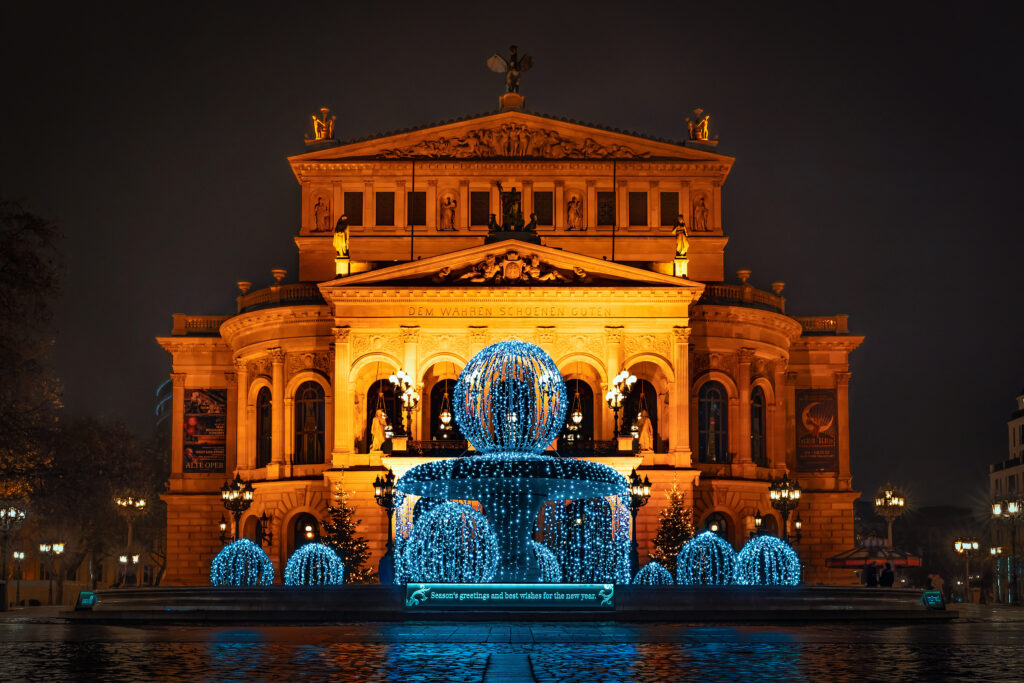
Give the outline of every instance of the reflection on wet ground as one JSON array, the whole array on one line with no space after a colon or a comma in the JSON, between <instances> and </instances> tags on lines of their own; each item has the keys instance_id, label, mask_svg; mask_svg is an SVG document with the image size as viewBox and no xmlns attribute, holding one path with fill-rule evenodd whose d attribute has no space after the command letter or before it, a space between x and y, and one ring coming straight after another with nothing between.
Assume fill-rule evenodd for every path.
<instances>
[{"instance_id":1,"label":"reflection on wet ground","mask_svg":"<svg viewBox=\"0 0 1024 683\"><path fill-rule=\"evenodd\" d=\"M0 680L101 678L108 680L162 679L209 680L323 679L375 681L461 681L503 680L496 667L520 664L533 677L515 680L609 682L614 681L755 680L891 680L898 677L922 680L1019 680L1024 674L1024 609L971 608L957 623L889 626L851 625L756 626L640 625L605 623L509 624L463 623L345 624L317 626L189 627L119 627L34 621L11 614L0 621Z\"/></svg>"}]
</instances>

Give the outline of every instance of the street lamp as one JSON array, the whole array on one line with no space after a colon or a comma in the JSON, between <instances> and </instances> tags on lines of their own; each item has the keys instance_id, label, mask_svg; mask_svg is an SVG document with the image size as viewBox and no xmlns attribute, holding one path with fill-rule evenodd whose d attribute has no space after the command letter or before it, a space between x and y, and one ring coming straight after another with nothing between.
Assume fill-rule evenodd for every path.
<instances>
[{"instance_id":1,"label":"street lamp","mask_svg":"<svg viewBox=\"0 0 1024 683\"><path fill-rule=\"evenodd\" d=\"M885 518L887 522L887 547L893 549L893 522L905 511L905 498L902 490L887 483L886 485L880 488L876 494L874 504L876 513Z\"/></svg>"},{"instance_id":2,"label":"street lamp","mask_svg":"<svg viewBox=\"0 0 1024 683\"><path fill-rule=\"evenodd\" d=\"M243 482L237 473L234 480L225 483L221 490L223 506L232 513L234 520L234 540L239 540L239 534L240 518L243 512L247 510L253 502L254 490L250 482Z\"/></svg>"},{"instance_id":3,"label":"street lamp","mask_svg":"<svg viewBox=\"0 0 1024 683\"><path fill-rule=\"evenodd\" d=\"M789 542L788 528L788 519L790 512L798 506L802 491L798 481L788 479L788 474L784 474L783 478L772 481L769 488L771 506L779 511L783 520L782 540Z\"/></svg>"},{"instance_id":4,"label":"street lamp","mask_svg":"<svg viewBox=\"0 0 1024 683\"><path fill-rule=\"evenodd\" d=\"M406 414L406 421L405 426L406 436L411 438L412 434L411 425L411 412L417 407L420 400L420 396L415 387L413 377L400 368L389 377L389 382L395 386L396 390L400 392L400 398Z\"/></svg>"},{"instance_id":5,"label":"street lamp","mask_svg":"<svg viewBox=\"0 0 1024 683\"><path fill-rule=\"evenodd\" d=\"M265 542L269 548L273 544L272 519L265 510L258 519L259 523L258 530L258 545L262 546Z\"/></svg>"},{"instance_id":6,"label":"street lamp","mask_svg":"<svg viewBox=\"0 0 1024 683\"><path fill-rule=\"evenodd\" d=\"M25 507L20 503L14 500L0 501L0 539L2 547L2 572L0 576L3 586L0 596L0 611L6 611L8 603L7 597L8 569L7 561L8 557L9 536L22 528L27 513Z\"/></svg>"},{"instance_id":7,"label":"street lamp","mask_svg":"<svg viewBox=\"0 0 1024 683\"><path fill-rule=\"evenodd\" d=\"M755 528L754 535L759 535L762 533L763 521L763 517L758 508L753 519Z\"/></svg>"},{"instance_id":8,"label":"street lamp","mask_svg":"<svg viewBox=\"0 0 1024 683\"><path fill-rule=\"evenodd\" d=\"M1024 517L1024 500L1018 499L1008 499L994 502L991 507L993 520L1009 526L1011 546L1008 567L1009 574L1007 583L1009 588L1008 603L1013 604L1020 604L1020 592L1018 588L1019 574L1017 563L1017 551L1016 546L1017 528Z\"/></svg>"},{"instance_id":9,"label":"street lamp","mask_svg":"<svg viewBox=\"0 0 1024 683\"><path fill-rule=\"evenodd\" d=\"M56 562L60 555L64 552L65 546L64 542L55 542L53 543L43 543L39 545L40 554L46 558L50 576L49 581L48 604L53 604L53 590L54 574L58 571ZM57 596L62 599L62 595Z\"/></svg>"},{"instance_id":10,"label":"street lamp","mask_svg":"<svg viewBox=\"0 0 1024 683\"><path fill-rule=\"evenodd\" d=\"M651 483L646 475L642 481L634 467L629 477L630 509L632 520L632 535L630 560L631 566L631 576L635 576L639 569L639 562L637 532L637 516L639 509L649 502L651 491Z\"/></svg>"},{"instance_id":11,"label":"street lamp","mask_svg":"<svg viewBox=\"0 0 1024 683\"><path fill-rule=\"evenodd\" d=\"M146 511L146 499L127 495L123 496L115 497L114 502L120 515L125 518L127 525L127 539L125 549L126 553L131 553L133 525L136 517L140 516ZM127 584L127 565L123 565L122 585Z\"/></svg>"},{"instance_id":12,"label":"street lamp","mask_svg":"<svg viewBox=\"0 0 1024 683\"><path fill-rule=\"evenodd\" d=\"M387 515L387 537L386 552L379 562L378 575L381 584L393 584L394 578L392 520L395 507L395 476L393 471L389 468L383 478L378 474L373 484L375 500L380 507L384 508Z\"/></svg>"},{"instance_id":13,"label":"street lamp","mask_svg":"<svg viewBox=\"0 0 1024 683\"><path fill-rule=\"evenodd\" d=\"M956 539L953 544L955 551L963 557L965 562L965 602L970 602L970 583L969 562L971 556L978 553L980 547L978 540L961 538L963 539Z\"/></svg>"},{"instance_id":14,"label":"street lamp","mask_svg":"<svg viewBox=\"0 0 1024 683\"><path fill-rule=\"evenodd\" d=\"M614 377L612 381L609 389L605 396L606 403L612 409L614 414L613 421L613 436L619 436L621 432L618 420L618 413L622 406L624 400L638 379L626 370L622 370L619 374Z\"/></svg>"},{"instance_id":15,"label":"street lamp","mask_svg":"<svg viewBox=\"0 0 1024 683\"><path fill-rule=\"evenodd\" d=\"M20 583L22 579L23 569L23 562L25 558L25 553L22 551L13 551L13 557L15 564L15 573L17 581L16 586L16 599L15 604L20 604Z\"/></svg>"},{"instance_id":16,"label":"street lamp","mask_svg":"<svg viewBox=\"0 0 1024 683\"><path fill-rule=\"evenodd\" d=\"M802 536L802 521L798 515L794 520L793 527L794 525L794 530L793 539L795 543L800 543Z\"/></svg>"}]
</instances>

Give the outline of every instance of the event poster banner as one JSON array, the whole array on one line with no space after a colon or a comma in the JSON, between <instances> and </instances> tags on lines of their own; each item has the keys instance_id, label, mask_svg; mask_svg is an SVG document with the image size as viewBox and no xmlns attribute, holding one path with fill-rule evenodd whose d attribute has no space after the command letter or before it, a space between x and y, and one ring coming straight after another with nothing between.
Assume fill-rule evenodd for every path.
<instances>
[{"instance_id":1,"label":"event poster banner","mask_svg":"<svg viewBox=\"0 0 1024 683\"><path fill-rule=\"evenodd\" d=\"M224 473L226 462L226 433L227 389L186 389L184 407L183 473Z\"/></svg>"},{"instance_id":2,"label":"event poster banner","mask_svg":"<svg viewBox=\"0 0 1024 683\"><path fill-rule=\"evenodd\" d=\"M805 389L796 391L797 430L796 435L796 460L797 470L803 472L828 471L833 472L838 470L838 424L836 394L834 389Z\"/></svg>"}]
</instances>

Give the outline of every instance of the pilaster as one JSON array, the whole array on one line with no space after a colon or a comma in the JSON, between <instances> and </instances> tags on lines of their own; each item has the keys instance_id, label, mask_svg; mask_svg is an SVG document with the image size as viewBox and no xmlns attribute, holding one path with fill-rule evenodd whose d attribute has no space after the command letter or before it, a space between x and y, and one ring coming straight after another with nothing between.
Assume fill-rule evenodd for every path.
<instances>
[{"instance_id":1,"label":"pilaster","mask_svg":"<svg viewBox=\"0 0 1024 683\"><path fill-rule=\"evenodd\" d=\"M183 478L183 434L184 398L186 373L171 373L172 387L171 451L171 477L170 488L172 492L181 489L181 482Z\"/></svg>"},{"instance_id":2,"label":"pilaster","mask_svg":"<svg viewBox=\"0 0 1024 683\"><path fill-rule=\"evenodd\" d=\"M738 365L737 387L739 407L737 424L738 434L737 463L745 465L752 462L750 438L751 438L750 405L750 390L751 366L754 356L754 350L750 348L742 348L737 351Z\"/></svg>"},{"instance_id":3,"label":"pilaster","mask_svg":"<svg viewBox=\"0 0 1024 683\"><path fill-rule=\"evenodd\" d=\"M609 381L623 369L624 351L622 344L623 330L622 326L605 326L606 354L606 371ZM617 426L614 412L604 401L605 409L605 423L612 426L606 430L606 439L616 439L615 430Z\"/></svg>"},{"instance_id":4,"label":"pilaster","mask_svg":"<svg viewBox=\"0 0 1024 683\"><path fill-rule=\"evenodd\" d=\"M418 391L422 391L422 370L419 366L419 348L420 330L419 326L401 326L401 337L403 344L403 363L406 370L413 378L414 388ZM410 440L417 440L420 433L419 416L420 410L414 410L409 413L410 423L407 427ZM421 396L421 401L428 400Z\"/></svg>"},{"instance_id":5,"label":"pilaster","mask_svg":"<svg viewBox=\"0 0 1024 683\"><path fill-rule=\"evenodd\" d=\"M355 404L354 387L349 377L351 365L350 328L346 326L333 327L334 349L333 385L334 389L333 416L334 424L332 451L332 468L341 469L350 465L353 455L354 435L353 412Z\"/></svg>"},{"instance_id":6,"label":"pilaster","mask_svg":"<svg viewBox=\"0 0 1024 683\"><path fill-rule=\"evenodd\" d=\"M836 372L834 376L837 399L836 411L838 423L838 477L841 482L845 482L844 488L848 488L850 481L850 450L849 409L849 385L851 372Z\"/></svg>"},{"instance_id":7,"label":"pilaster","mask_svg":"<svg viewBox=\"0 0 1024 683\"><path fill-rule=\"evenodd\" d=\"M233 431L235 439L236 469L246 471L251 470L254 466L250 451L250 440L248 436L247 414L248 390L248 368L246 363L237 357L234 361L235 377L235 427Z\"/></svg>"},{"instance_id":8,"label":"pilaster","mask_svg":"<svg viewBox=\"0 0 1024 683\"><path fill-rule=\"evenodd\" d=\"M225 442L226 453L225 464L225 473L229 475L239 467L239 459L238 448L239 442L237 429L229 429L230 420L229 416L235 415L236 422L239 411L238 388L238 376L234 371L224 372L227 402L226 409Z\"/></svg>"},{"instance_id":9,"label":"pilaster","mask_svg":"<svg viewBox=\"0 0 1024 683\"><path fill-rule=\"evenodd\" d=\"M279 346L268 350L272 365L272 418L271 461L267 467L267 479L276 479L282 477L284 462L284 441L285 437L284 428L284 367L285 353Z\"/></svg>"},{"instance_id":10,"label":"pilaster","mask_svg":"<svg viewBox=\"0 0 1024 683\"><path fill-rule=\"evenodd\" d=\"M785 456L785 466L791 471L795 471L796 459L796 435L795 398L796 384L798 380L798 373L794 371L789 371L784 374L786 379L785 392L786 409L785 414L785 437L786 441Z\"/></svg>"},{"instance_id":11,"label":"pilaster","mask_svg":"<svg viewBox=\"0 0 1024 683\"><path fill-rule=\"evenodd\" d=\"M675 467L690 467L692 463L692 454L690 446L689 397L690 389L689 362L689 339L691 331L690 327L676 326L673 330L673 354L672 359L675 377L674 387L670 393L669 413L671 417L670 432L671 464Z\"/></svg>"}]
</instances>

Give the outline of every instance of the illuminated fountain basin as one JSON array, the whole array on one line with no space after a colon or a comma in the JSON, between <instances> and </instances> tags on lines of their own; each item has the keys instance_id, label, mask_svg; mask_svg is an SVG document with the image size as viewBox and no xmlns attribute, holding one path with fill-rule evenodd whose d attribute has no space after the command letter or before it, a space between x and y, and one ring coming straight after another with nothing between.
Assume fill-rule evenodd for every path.
<instances>
[{"instance_id":1,"label":"illuminated fountain basin","mask_svg":"<svg viewBox=\"0 0 1024 683\"><path fill-rule=\"evenodd\" d=\"M500 556L495 582L533 582L541 580L541 571L530 544L539 512L546 502L617 497L627 501L627 481L613 469L600 463L541 455L545 448L556 439L564 423L567 401L563 379L552 359L540 347L520 341L504 341L487 347L472 358L458 378L451 404L458 426L479 454L427 463L409 470L395 486L400 492L438 500L478 501L498 537Z\"/></svg>"}]
</instances>

